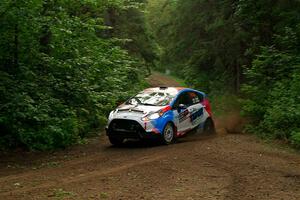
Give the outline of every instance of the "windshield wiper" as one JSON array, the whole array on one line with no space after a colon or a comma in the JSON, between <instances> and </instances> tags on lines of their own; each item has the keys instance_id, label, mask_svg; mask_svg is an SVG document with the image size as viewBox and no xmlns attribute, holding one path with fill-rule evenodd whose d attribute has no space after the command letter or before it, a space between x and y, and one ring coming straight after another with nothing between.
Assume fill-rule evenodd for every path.
<instances>
[{"instance_id":1,"label":"windshield wiper","mask_svg":"<svg viewBox=\"0 0 300 200\"><path fill-rule=\"evenodd\" d=\"M156 106L158 105L146 103L141 103L141 105L150 106Z\"/></svg>"}]
</instances>

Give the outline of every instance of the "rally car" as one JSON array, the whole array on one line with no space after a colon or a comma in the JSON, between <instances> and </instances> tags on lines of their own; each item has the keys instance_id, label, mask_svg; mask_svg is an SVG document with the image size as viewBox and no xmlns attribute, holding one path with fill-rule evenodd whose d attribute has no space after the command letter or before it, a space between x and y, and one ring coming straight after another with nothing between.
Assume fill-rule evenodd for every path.
<instances>
[{"instance_id":1,"label":"rally car","mask_svg":"<svg viewBox=\"0 0 300 200\"><path fill-rule=\"evenodd\" d=\"M200 131L214 134L215 130L210 104L205 93L195 90L187 88L171 87L158 87L144 90L128 100L110 113L108 119L108 124L106 128L106 133L112 145L120 145L126 139L141 139L160 138L163 143L168 144L173 143L178 138L183 136L194 128Z\"/></svg>"}]
</instances>

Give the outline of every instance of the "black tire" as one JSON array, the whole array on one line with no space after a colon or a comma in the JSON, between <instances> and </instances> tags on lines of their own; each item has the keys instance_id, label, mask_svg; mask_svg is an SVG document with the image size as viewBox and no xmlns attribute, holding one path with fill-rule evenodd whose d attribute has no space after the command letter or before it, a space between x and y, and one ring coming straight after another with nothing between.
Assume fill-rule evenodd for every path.
<instances>
[{"instance_id":1,"label":"black tire","mask_svg":"<svg viewBox=\"0 0 300 200\"><path fill-rule=\"evenodd\" d=\"M118 146L122 145L122 144L124 140L124 139L113 137L109 137L109 140L112 145Z\"/></svg>"},{"instance_id":2,"label":"black tire","mask_svg":"<svg viewBox=\"0 0 300 200\"><path fill-rule=\"evenodd\" d=\"M208 118L205 122L204 126L203 131L205 134L215 134L216 132L214 123L212 119L210 118Z\"/></svg>"},{"instance_id":3,"label":"black tire","mask_svg":"<svg viewBox=\"0 0 300 200\"><path fill-rule=\"evenodd\" d=\"M173 123L168 122L170 123L167 123L163 131L162 138L163 143L167 145L170 144L174 143L176 139L176 135L174 127L172 124Z\"/></svg>"}]
</instances>

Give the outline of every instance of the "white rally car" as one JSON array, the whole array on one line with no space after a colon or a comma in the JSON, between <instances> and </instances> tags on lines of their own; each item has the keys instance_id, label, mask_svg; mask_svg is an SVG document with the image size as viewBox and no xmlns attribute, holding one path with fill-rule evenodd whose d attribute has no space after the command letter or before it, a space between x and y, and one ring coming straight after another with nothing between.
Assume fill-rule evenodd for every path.
<instances>
[{"instance_id":1,"label":"white rally car","mask_svg":"<svg viewBox=\"0 0 300 200\"><path fill-rule=\"evenodd\" d=\"M181 137L191 130L196 128L208 133L214 133L215 129L209 102L205 93L193 89L178 87L158 87L144 90L128 100L110 113L106 130L107 135L110 141L114 145L120 145L125 139L134 138L138 139L155 138L160 138L165 144L169 144L175 141L177 137Z\"/></svg>"}]
</instances>

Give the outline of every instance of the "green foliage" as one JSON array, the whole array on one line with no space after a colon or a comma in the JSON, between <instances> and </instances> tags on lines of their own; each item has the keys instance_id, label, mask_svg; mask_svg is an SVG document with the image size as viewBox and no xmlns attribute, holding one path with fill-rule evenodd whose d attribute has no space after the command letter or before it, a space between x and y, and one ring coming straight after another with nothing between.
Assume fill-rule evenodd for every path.
<instances>
[{"instance_id":1,"label":"green foliage","mask_svg":"<svg viewBox=\"0 0 300 200\"><path fill-rule=\"evenodd\" d=\"M113 37L119 38L122 43L122 47L128 50L129 54L133 56L139 60L144 65L143 70L147 71L148 74L151 73L150 67L154 66L157 59L156 49L157 47L153 37L152 33L149 28L149 26L145 18L145 6L146 0L130 0L128 1L124 1L123 9L116 9L110 8L107 13L106 21L107 25L114 27L109 34Z\"/></svg>"},{"instance_id":2,"label":"green foliage","mask_svg":"<svg viewBox=\"0 0 300 200\"><path fill-rule=\"evenodd\" d=\"M71 198L77 195L78 194L68 191L63 190L65 189L60 188L58 189L56 189L54 190L52 195L50 196L52 196L56 199L60 200L62 199Z\"/></svg>"},{"instance_id":3,"label":"green foliage","mask_svg":"<svg viewBox=\"0 0 300 200\"><path fill-rule=\"evenodd\" d=\"M299 148L300 142L299 144L300 114L300 65L299 54L287 53L270 48L264 48L261 54L253 63L252 67L247 71L246 76L250 79L248 83L244 85L243 91L248 99L244 100L243 109L244 113L252 117L254 126L250 129L255 132L264 137L283 139L290 142L295 146Z\"/></svg>"},{"instance_id":4,"label":"green foliage","mask_svg":"<svg viewBox=\"0 0 300 200\"><path fill-rule=\"evenodd\" d=\"M45 150L56 148L62 148L77 142L92 129L104 125L109 111L121 100L126 98L134 93L142 87L141 81L144 75L141 62L121 48L122 43L117 38L107 37L106 33L110 28L105 25L104 18L106 10L112 7L116 9L125 9L126 2L120 0L98 1L85 0L79 1L61 0L57 1L51 0L44 1L40 0L31 0L27 1L17 0L15 1L2 1L0 5L0 75L1 79L0 86L0 133L0 147L10 147L23 146L30 149Z\"/></svg>"},{"instance_id":5,"label":"green foliage","mask_svg":"<svg viewBox=\"0 0 300 200\"><path fill-rule=\"evenodd\" d=\"M292 146L293 144L296 148L300 149L300 134L299 130L297 131L293 131L291 135L291 140Z\"/></svg>"},{"instance_id":6,"label":"green foliage","mask_svg":"<svg viewBox=\"0 0 300 200\"><path fill-rule=\"evenodd\" d=\"M300 41L300 25L299 21L300 17L299 13L300 5L298 1L288 1L284 3L279 1L260 1L257 5L257 1L241 1L238 7L237 14L238 19L243 20L241 24L242 28L256 37L251 37L251 42L247 51L247 55L253 56L252 65L245 70L246 81L242 88L244 93L243 106L243 113L251 117L253 120L249 130L263 137L283 139L298 148L300 147L299 135L300 121L300 58L299 60L300 51L299 47ZM256 8L256 15L249 14Z\"/></svg>"},{"instance_id":7,"label":"green foliage","mask_svg":"<svg viewBox=\"0 0 300 200\"><path fill-rule=\"evenodd\" d=\"M300 122L299 113L300 109L299 105L300 43L300 2L295 0L282 1L266 0L241 0L237 1L231 0L150 0L148 8L149 12L148 19L158 41L161 46L160 53L162 66L174 72L186 80L187 84L204 91L214 97L227 96L226 94L236 92L242 95L243 113L252 119L252 126L249 130L265 137L284 139L299 148L299 126ZM239 92L242 84L242 93Z\"/></svg>"},{"instance_id":8,"label":"green foliage","mask_svg":"<svg viewBox=\"0 0 300 200\"><path fill-rule=\"evenodd\" d=\"M184 0L173 1L165 0L159 4L151 3L151 10L154 10L153 6L156 5L156 9L165 11L164 18L160 24L157 20L152 20L152 26L156 27L155 30L157 38L162 46L161 57L162 65L179 75L196 88L204 88L205 91L211 91L220 87L224 90L232 90L239 86L240 76L240 67L247 62L241 54L242 41L243 35L236 25L234 20L235 6L234 1L222 0L224 1L208 1L200 0L196 1L188 0ZM160 19L161 16L159 12L156 18Z\"/></svg>"}]
</instances>

